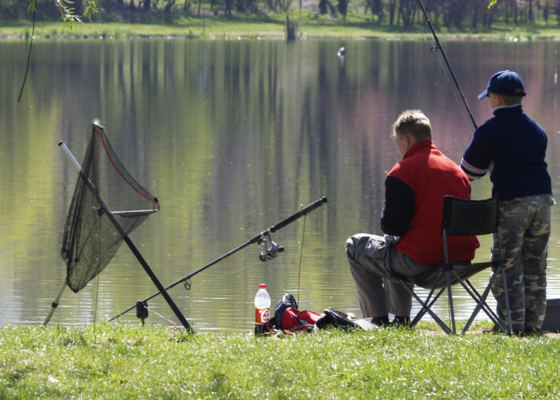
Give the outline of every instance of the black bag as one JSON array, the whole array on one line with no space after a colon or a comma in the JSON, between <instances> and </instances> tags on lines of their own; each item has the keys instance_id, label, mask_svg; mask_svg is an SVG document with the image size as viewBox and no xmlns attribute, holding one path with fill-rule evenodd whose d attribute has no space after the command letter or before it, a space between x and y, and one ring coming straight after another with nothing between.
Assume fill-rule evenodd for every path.
<instances>
[{"instance_id":1,"label":"black bag","mask_svg":"<svg viewBox=\"0 0 560 400\"><path fill-rule=\"evenodd\" d=\"M336 309L329 308L324 310L325 316L320 319L316 324L319 329L323 329L327 327L339 328L345 330L349 330L358 328L362 329L349 315Z\"/></svg>"}]
</instances>

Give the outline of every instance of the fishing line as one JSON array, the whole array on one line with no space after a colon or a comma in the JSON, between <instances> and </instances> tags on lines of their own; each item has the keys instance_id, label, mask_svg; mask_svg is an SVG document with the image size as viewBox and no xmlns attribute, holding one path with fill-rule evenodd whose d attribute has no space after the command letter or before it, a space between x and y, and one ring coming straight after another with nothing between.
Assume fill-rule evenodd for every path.
<instances>
[{"instance_id":1,"label":"fishing line","mask_svg":"<svg viewBox=\"0 0 560 400\"><path fill-rule=\"evenodd\" d=\"M435 41L435 45L432 46L431 51L436 52L440 50L448 70L452 78L453 82L462 101L462 103L468 114L472 124L475 130L477 129L477 125L471 110L451 66L448 60L443 48L440 43L436 33L421 0L417 0L417 7L420 6L423 17L424 15L423 24L426 31L426 23L430 29L430 30ZM447 75L444 67L444 74ZM449 83L449 76L447 78ZM441 66L441 59L440 64Z\"/></svg>"},{"instance_id":2,"label":"fishing line","mask_svg":"<svg viewBox=\"0 0 560 400\"><path fill-rule=\"evenodd\" d=\"M37 1L34 1L33 10L33 20L32 31L29 50L27 62L26 70L23 81L18 99L18 102L20 102L25 85L29 69L34 37L35 24L37 11Z\"/></svg>"},{"instance_id":3,"label":"fishing line","mask_svg":"<svg viewBox=\"0 0 560 400\"><path fill-rule=\"evenodd\" d=\"M305 229L306 225L306 215L305 214L303 224L303 229L301 243L300 261L298 275L297 297L297 302L299 305L300 301L300 281L302 265L303 254L304 246ZM303 203L301 206L302 210L303 208Z\"/></svg>"},{"instance_id":4,"label":"fishing line","mask_svg":"<svg viewBox=\"0 0 560 400\"><path fill-rule=\"evenodd\" d=\"M94 318L94 331L97 318L98 310L99 289L100 283L100 278L98 273L97 278L97 280L95 297L95 301Z\"/></svg>"},{"instance_id":5,"label":"fishing line","mask_svg":"<svg viewBox=\"0 0 560 400\"><path fill-rule=\"evenodd\" d=\"M223 274L215 278L208 280L204 280L200 283L191 287L191 289L194 288L204 285L209 283L223 278L236 273L250 268L256 265L262 264L262 262L258 262L253 264L252 264L226 274Z\"/></svg>"},{"instance_id":6,"label":"fishing line","mask_svg":"<svg viewBox=\"0 0 560 400\"><path fill-rule=\"evenodd\" d=\"M94 340L96 344L96 338L96 323L98 311L99 288L100 284L100 274L97 275L97 280L95 296L94 320L93 324L94 334ZM101 235L98 235L99 239L98 240L98 246L100 252L101 246ZM95 224L97 224L97 218Z\"/></svg>"},{"instance_id":7,"label":"fishing line","mask_svg":"<svg viewBox=\"0 0 560 400\"><path fill-rule=\"evenodd\" d=\"M441 58L437 51L438 50L431 50L435 53L438 60L443 71L449 86L452 90L452 93L463 117L466 124L470 127L471 123L469 120L469 118L464 109L461 105L462 103L460 98L455 90L453 90L453 83L452 83L448 73L446 70ZM426 28L424 24L425 30ZM434 48L433 46L432 49ZM475 128L476 130L476 125Z\"/></svg>"},{"instance_id":8,"label":"fishing line","mask_svg":"<svg viewBox=\"0 0 560 400\"><path fill-rule=\"evenodd\" d=\"M172 324L172 325L177 326L177 323L167 318L153 310L148 307L146 307L150 312L163 319L167 321Z\"/></svg>"}]
</instances>

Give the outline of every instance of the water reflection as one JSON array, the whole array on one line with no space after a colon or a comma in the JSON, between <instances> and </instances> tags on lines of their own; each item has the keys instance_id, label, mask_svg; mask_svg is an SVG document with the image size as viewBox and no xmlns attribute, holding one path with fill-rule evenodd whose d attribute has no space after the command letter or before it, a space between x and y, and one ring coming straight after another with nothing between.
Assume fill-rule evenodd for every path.
<instances>
[{"instance_id":1,"label":"water reflection","mask_svg":"<svg viewBox=\"0 0 560 400\"><path fill-rule=\"evenodd\" d=\"M159 197L163 210L146 221L131 237L163 283L171 283L204 265L320 197L327 196L330 202L308 216L306 221L301 220L279 231L273 239L288 249L272 262L260 263L258 246L250 246L197 276L188 292L180 285L169 292L195 328L250 331L253 317L252 302L260 282L266 282L274 303L283 293L299 291L301 307L318 311L330 307L359 313L357 298L344 253L345 238L357 232L379 233L378 222L382 205L385 174L399 158L389 135L391 124L404 108L421 108L431 120L437 147L458 163L472 135L472 127L428 42L359 42L319 41L294 43L251 41L234 42L167 40L101 41L39 41L34 48L33 64L21 104L16 102L26 62L25 42L0 42L0 180L3 191L0 213L0 323L41 323L66 274L59 253L63 224L78 175L56 145L62 139L80 160L86 149L92 118L99 118L123 164L142 185ZM495 70L516 69L524 78L529 92L524 107L549 133L548 160L555 192L559 192L558 89L554 76L559 65L558 43L447 43L446 50L479 125L491 115L487 102L475 100ZM106 319L155 292L155 288L129 251L124 246L101 276L77 295L66 291L51 323L78 326ZM560 297L556 264L560 240L555 228L559 223L556 212L550 247L549 297ZM150 323L167 324L175 317L161 297L150 302ZM490 181L485 179L472 186L475 199L490 196ZM476 261L487 260L490 239L482 237ZM347 51L343 65L335 53L342 45ZM488 277L482 273L474 281L480 286ZM462 317L471 306L460 303ZM137 320L132 312L123 319L132 322ZM301 241L304 245L300 272Z\"/></svg>"}]
</instances>

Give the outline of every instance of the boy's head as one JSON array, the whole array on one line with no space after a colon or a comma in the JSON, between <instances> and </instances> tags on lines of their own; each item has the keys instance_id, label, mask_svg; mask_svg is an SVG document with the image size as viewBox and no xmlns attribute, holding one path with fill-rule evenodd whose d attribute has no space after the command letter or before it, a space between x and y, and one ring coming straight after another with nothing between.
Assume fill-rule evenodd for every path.
<instances>
[{"instance_id":1,"label":"boy's head","mask_svg":"<svg viewBox=\"0 0 560 400\"><path fill-rule=\"evenodd\" d=\"M490 97L490 93L493 93L501 98L503 105L512 105L521 103L522 99L526 94L524 90L524 82L520 75L512 71L505 70L495 73L490 79L486 90L478 96L479 101L485 97Z\"/></svg>"},{"instance_id":2,"label":"boy's head","mask_svg":"<svg viewBox=\"0 0 560 400\"><path fill-rule=\"evenodd\" d=\"M419 110L407 110L402 112L392 127L392 133L391 137L394 138L400 154L404 157L404 155L408 149L420 141L432 139L430 120Z\"/></svg>"}]
</instances>

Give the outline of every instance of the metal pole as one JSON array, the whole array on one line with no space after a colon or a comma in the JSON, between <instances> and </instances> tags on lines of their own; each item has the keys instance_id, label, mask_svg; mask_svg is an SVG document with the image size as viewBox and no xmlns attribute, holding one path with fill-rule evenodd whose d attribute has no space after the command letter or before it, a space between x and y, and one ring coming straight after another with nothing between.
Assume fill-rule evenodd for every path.
<instances>
[{"instance_id":1,"label":"metal pole","mask_svg":"<svg viewBox=\"0 0 560 400\"><path fill-rule=\"evenodd\" d=\"M81 178L86 184L101 206L106 212L108 217L129 247L130 249L163 296L177 317L179 321L188 331L193 332L192 328L188 322L167 292L157 277L143 257L129 237L125 230L113 214L108 206L100 195L70 151L62 140L59 145L69 157L78 171Z\"/></svg>"},{"instance_id":2,"label":"metal pole","mask_svg":"<svg viewBox=\"0 0 560 400\"><path fill-rule=\"evenodd\" d=\"M58 295L51 305L51 308L43 323L43 326L46 326L50 320L56 308L58 307L59 303L58 303L66 286L66 279L65 279L60 290Z\"/></svg>"},{"instance_id":3,"label":"metal pole","mask_svg":"<svg viewBox=\"0 0 560 400\"><path fill-rule=\"evenodd\" d=\"M265 237L279 230L298 219L308 214L328 201L326 197L322 197L322 198L309 205L298 212L287 218L275 225L260 233L241 245L233 249L206 265L175 282L164 288L168 290L185 281L226 258L251 244L257 243L261 237ZM114 320L125 314L135 308L137 306L134 305L109 320L109 322ZM159 295L160 291L140 301L145 302Z\"/></svg>"},{"instance_id":4,"label":"metal pole","mask_svg":"<svg viewBox=\"0 0 560 400\"><path fill-rule=\"evenodd\" d=\"M53 301L51 309L48 314L44 321L43 326L46 326L50 320L57 306L63 292L66 286L67 281L65 280L56 299ZM99 213L96 218L95 222L90 231L86 239L84 244L78 254L78 259L81 258L82 253L85 248L85 246L89 240L98 221L100 217Z\"/></svg>"}]
</instances>

